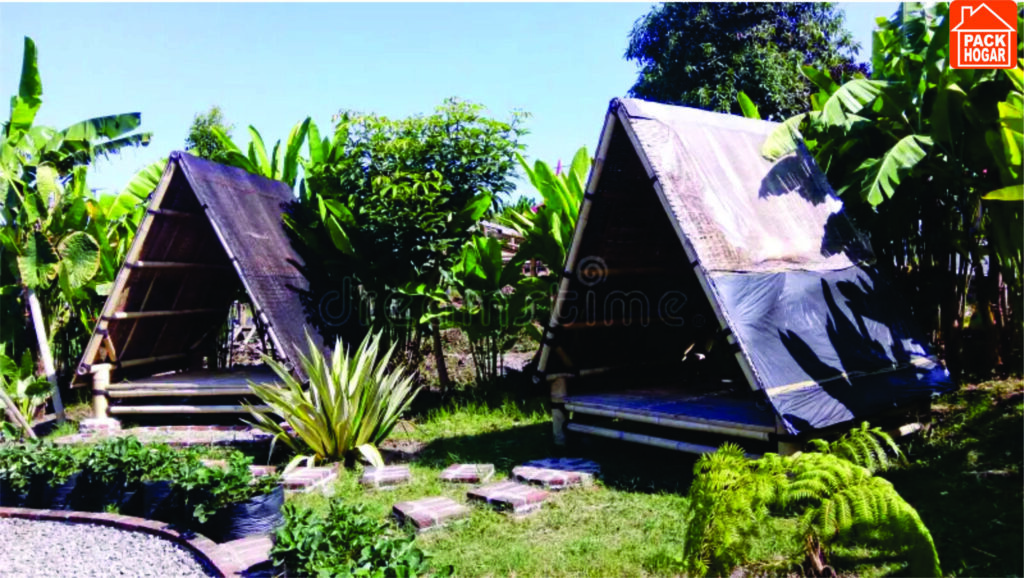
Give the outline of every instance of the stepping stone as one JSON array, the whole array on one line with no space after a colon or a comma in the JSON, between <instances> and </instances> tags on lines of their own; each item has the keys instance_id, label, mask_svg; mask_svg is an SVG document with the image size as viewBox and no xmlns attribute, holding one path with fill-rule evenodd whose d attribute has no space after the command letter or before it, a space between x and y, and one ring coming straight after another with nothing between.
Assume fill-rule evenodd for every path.
<instances>
[{"instance_id":1,"label":"stepping stone","mask_svg":"<svg viewBox=\"0 0 1024 578\"><path fill-rule=\"evenodd\" d=\"M503 511L507 511L517 516L521 516L530 513L539 509L548 496L548 492L529 486L506 480L477 488L468 492L467 497L472 500L482 501Z\"/></svg>"},{"instance_id":2,"label":"stepping stone","mask_svg":"<svg viewBox=\"0 0 1024 578\"><path fill-rule=\"evenodd\" d=\"M440 479L447 482L476 484L488 481L494 474L494 464L453 464L440 473Z\"/></svg>"},{"instance_id":3,"label":"stepping stone","mask_svg":"<svg viewBox=\"0 0 1024 578\"><path fill-rule=\"evenodd\" d=\"M332 466L310 467L299 467L282 476L281 484L287 492L304 493L309 492L315 489L324 490L329 488L330 483L336 479L338 474L338 465Z\"/></svg>"},{"instance_id":4,"label":"stepping stone","mask_svg":"<svg viewBox=\"0 0 1024 578\"><path fill-rule=\"evenodd\" d=\"M254 477L258 477L270 475L276 473L276 467L269 465L250 465L249 469ZM200 459L201 463L206 466L211 468L216 467L223 469L227 469L228 465L226 460L204 459Z\"/></svg>"},{"instance_id":5,"label":"stepping stone","mask_svg":"<svg viewBox=\"0 0 1024 578\"><path fill-rule=\"evenodd\" d=\"M390 488L407 483L413 479L408 465L395 465L393 466L386 466L381 468L371 467L366 468L360 479L360 483L366 487L381 488Z\"/></svg>"},{"instance_id":6,"label":"stepping stone","mask_svg":"<svg viewBox=\"0 0 1024 578\"><path fill-rule=\"evenodd\" d=\"M600 474L600 467L597 463L579 458L548 458L527 462L520 466L513 468L513 477L517 480L541 486L551 490L560 490L580 485L587 486L591 484L595 475Z\"/></svg>"},{"instance_id":7,"label":"stepping stone","mask_svg":"<svg viewBox=\"0 0 1024 578\"><path fill-rule=\"evenodd\" d=\"M411 523L420 532L443 527L451 521L468 516L470 512L469 508L446 497L432 497L411 501L405 501L397 503L393 506L393 514L400 523Z\"/></svg>"}]
</instances>

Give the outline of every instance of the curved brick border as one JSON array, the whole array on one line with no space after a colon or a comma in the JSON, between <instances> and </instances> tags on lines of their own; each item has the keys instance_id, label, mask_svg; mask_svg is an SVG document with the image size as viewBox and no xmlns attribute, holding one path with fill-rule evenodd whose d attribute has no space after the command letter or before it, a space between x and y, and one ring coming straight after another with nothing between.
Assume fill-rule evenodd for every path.
<instances>
[{"instance_id":1,"label":"curved brick border","mask_svg":"<svg viewBox=\"0 0 1024 578\"><path fill-rule=\"evenodd\" d=\"M240 576L248 568L228 549L222 547L206 537L192 532L181 532L162 522L117 514L6 507L0 507L0 518L17 518L33 520L62 521L77 523L89 523L118 528L123 530L143 532L166 539L183 547L191 552L210 569L224 577Z\"/></svg>"}]
</instances>

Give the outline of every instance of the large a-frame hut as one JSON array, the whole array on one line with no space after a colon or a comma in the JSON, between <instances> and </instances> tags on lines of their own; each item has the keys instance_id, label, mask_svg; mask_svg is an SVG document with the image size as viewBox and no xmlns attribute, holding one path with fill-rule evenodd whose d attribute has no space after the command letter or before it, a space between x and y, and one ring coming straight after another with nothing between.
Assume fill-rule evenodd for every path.
<instances>
[{"instance_id":1,"label":"large a-frame hut","mask_svg":"<svg viewBox=\"0 0 1024 578\"><path fill-rule=\"evenodd\" d=\"M932 395L952 389L948 374L912 328L900 299L872 266L871 250L843 213L843 205L805 148L795 139L790 153L770 162L761 151L775 123L629 99L611 101L552 317L540 353L539 372L550 382L556 442L570 435L590 434L693 452L711 451L725 439L740 441L750 451L789 450L803 439L867 420L879 425L900 425L911 412L925 408Z\"/></svg>"},{"instance_id":2,"label":"large a-frame hut","mask_svg":"<svg viewBox=\"0 0 1024 578\"><path fill-rule=\"evenodd\" d=\"M288 185L176 151L171 154L162 178L150 198L147 211L116 280L77 371L75 386L92 385L99 418L112 414L187 413L239 413L247 411L234 399L249 393L248 381L273 381L277 379L267 368L256 366L234 371L212 370L211 357L233 301L249 301L255 322L267 339L267 350L299 372L295 358L298 348L305 348L306 314L302 296L309 286L301 271L302 262L288 239L280 217L294 197ZM161 403L161 399L178 400L172 405ZM319 346L319 334L310 329Z\"/></svg>"}]
</instances>

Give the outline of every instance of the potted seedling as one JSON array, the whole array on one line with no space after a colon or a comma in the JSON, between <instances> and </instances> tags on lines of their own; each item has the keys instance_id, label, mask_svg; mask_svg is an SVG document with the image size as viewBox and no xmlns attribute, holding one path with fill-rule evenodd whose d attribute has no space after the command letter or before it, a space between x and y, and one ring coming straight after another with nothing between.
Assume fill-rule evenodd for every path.
<instances>
[{"instance_id":1,"label":"potted seedling","mask_svg":"<svg viewBox=\"0 0 1024 578\"><path fill-rule=\"evenodd\" d=\"M225 466L205 466L191 470L188 476L176 481L176 485L181 489L186 503L186 510L191 512L194 524L203 534L217 542L224 542L252 535L270 533L284 522L280 511L284 501L284 494L276 475L254 477L249 467L253 458L235 450L227 458Z\"/></svg>"},{"instance_id":2,"label":"potted seedling","mask_svg":"<svg viewBox=\"0 0 1024 578\"><path fill-rule=\"evenodd\" d=\"M81 467L87 450L79 446L43 443L32 451L29 503L32 507L57 510L72 509L72 495L81 476Z\"/></svg>"},{"instance_id":3,"label":"potted seedling","mask_svg":"<svg viewBox=\"0 0 1024 578\"><path fill-rule=\"evenodd\" d=\"M27 503L32 465L33 461L30 447L39 444L8 444L0 446L0 507L23 507Z\"/></svg>"}]
</instances>

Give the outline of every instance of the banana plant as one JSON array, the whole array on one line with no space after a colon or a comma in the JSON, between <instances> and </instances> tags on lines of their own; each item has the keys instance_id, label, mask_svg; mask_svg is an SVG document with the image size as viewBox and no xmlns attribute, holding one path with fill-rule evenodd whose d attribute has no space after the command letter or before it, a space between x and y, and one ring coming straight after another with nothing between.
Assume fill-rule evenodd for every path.
<instances>
[{"instance_id":1,"label":"banana plant","mask_svg":"<svg viewBox=\"0 0 1024 578\"><path fill-rule=\"evenodd\" d=\"M911 285L920 289L917 318L945 345L953 366L957 364L959 335L966 323L986 331L986 351L1008 353L1021 326L1022 272L1021 247L1024 189L1021 184L1024 64L1013 70L959 70L949 67L949 5L941 2L928 6L904 2L891 18L879 18L873 36L871 78L856 78L839 86L827 72L804 67L803 72L819 90L811 98L809 111L786 120L767 138L762 153L774 160L792 151L800 135L838 193L843 196L847 213L870 234L877 262L908 278ZM964 319L969 293L977 299L976 314L969 320ZM1024 9L1018 9L1018 28L1024 28Z\"/></svg>"},{"instance_id":2,"label":"banana plant","mask_svg":"<svg viewBox=\"0 0 1024 578\"><path fill-rule=\"evenodd\" d=\"M294 189L298 175L298 169L304 161L300 157L301 148L307 136L312 120L308 117L293 127L283 147L280 139L275 143L272 152L268 154L263 138L257 129L250 125L248 129L251 137L247 155L242 151L220 127L212 126L212 131L224 149L215 160L222 163L241 168L251 173L260 175L270 179L284 182Z\"/></svg>"},{"instance_id":3,"label":"banana plant","mask_svg":"<svg viewBox=\"0 0 1024 578\"><path fill-rule=\"evenodd\" d=\"M0 145L0 218L4 225L0 232L0 312L9 319L17 319L28 304L33 308L33 318L43 320L37 332L37 347L45 367L51 345L58 345L58 362L65 368L73 366L102 302L102 286L112 279L134 230L131 220L141 214L140 203L110 195L93 195L86 183L88 165L98 157L114 154L126 147L146 146L151 134L135 132L142 119L138 113L99 117L76 123L62 130L33 124L43 99L36 46L30 38L25 38L23 62L18 92L11 100L10 118L4 123ZM16 352L28 349L25 327L7 323L0 334L0 341L13 345ZM55 375L52 367L43 369L49 375Z\"/></svg>"}]
</instances>

